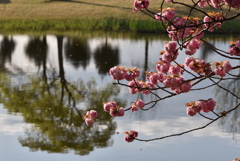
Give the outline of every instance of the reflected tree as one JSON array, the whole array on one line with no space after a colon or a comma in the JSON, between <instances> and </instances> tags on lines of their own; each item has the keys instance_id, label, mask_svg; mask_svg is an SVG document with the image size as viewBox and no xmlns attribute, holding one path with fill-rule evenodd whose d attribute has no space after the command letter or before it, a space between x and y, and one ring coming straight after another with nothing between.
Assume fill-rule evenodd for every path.
<instances>
[{"instance_id":1,"label":"reflected tree","mask_svg":"<svg viewBox=\"0 0 240 161\"><path fill-rule=\"evenodd\" d=\"M214 54L214 53L210 47L204 43L201 44L200 53L199 51L200 55L200 58L206 60L208 57L209 56L212 54ZM211 42L212 44L213 45L215 46L215 41Z\"/></svg>"},{"instance_id":2,"label":"reflected tree","mask_svg":"<svg viewBox=\"0 0 240 161\"><path fill-rule=\"evenodd\" d=\"M1 67L5 67L5 63L9 62L10 63L11 63L12 55L15 48L16 43L14 42L16 41L14 41L12 36L4 36L2 42L1 41L0 56L0 65Z\"/></svg>"},{"instance_id":3,"label":"reflected tree","mask_svg":"<svg viewBox=\"0 0 240 161\"><path fill-rule=\"evenodd\" d=\"M82 118L86 111L86 110L93 109L101 112L103 107L102 102L109 100L117 96L120 92L120 88L111 84L108 84L100 88L94 79L90 80L86 83L81 80L69 83L65 77L63 55L63 36L57 36L59 68L59 75L56 76L54 72L48 77L39 77L36 75L29 75L24 77L24 78L21 84L17 77L9 76L4 73L1 73L0 78L0 89L3 93L0 97L0 101L8 111L9 113L16 114L21 114L26 122L32 124L32 127L26 129L25 136L19 137L19 141L23 146L27 146L33 151L42 150L50 152L66 153L72 150L77 154L82 155L87 155L96 148L102 148L110 146L114 143L110 136L114 135L117 124L112 120L98 120L95 126L87 126ZM103 113L102 117L108 117L109 113Z\"/></svg>"},{"instance_id":4,"label":"reflected tree","mask_svg":"<svg viewBox=\"0 0 240 161\"><path fill-rule=\"evenodd\" d=\"M1 102L8 111L10 113L14 114L21 113L25 121L25 122L33 124L31 128L26 129L26 135L19 137L19 142L24 146L30 147L31 151L44 150L50 152L55 152L66 153L73 149L76 154L85 155L94 150L94 148L101 148L110 146L114 143L110 136L115 133L116 123L111 120L100 120L93 126L86 126L82 118L82 117L88 109L94 109L97 111L102 111L102 102L118 95L120 89L118 87L108 84L101 88L96 88L97 84L95 80L91 80L86 83L80 80L75 82L70 83L66 82L68 90L63 97L61 96L62 88L66 88L61 85L61 80L51 79L48 85L42 78L35 76L30 76L26 77L25 83L17 85L14 83L13 79L1 73L0 82L1 80L0 88L2 92ZM70 100L75 102L76 106L72 107L69 103ZM107 117L108 113L103 113L103 117Z\"/></svg>"},{"instance_id":5,"label":"reflected tree","mask_svg":"<svg viewBox=\"0 0 240 161\"><path fill-rule=\"evenodd\" d=\"M119 57L119 49L116 47L112 47L108 42L106 38L105 43L104 43L97 47L94 53L94 58L96 66L97 70L98 68L98 73L102 75L106 75L109 71L110 68L112 67L120 64Z\"/></svg>"},{"instance_id":6,"label":"reflected tree","mask_svg":"<svg viewBox=\"0 0 240 161\"><path fill-rule=\"evenodd\" d=\"M215 94L218 102L219 102L216 109L218 112L230 110L233 105L239 102L237 98L232 96L232 93L238 96L240 95L240 83L239 79L235 79L233 80L226 81L221 83L221 86L226 89L229 90L228 91L222 89L221 88L215 89ZM235 112L230 113L226 116L221 118L219 122L219 125L223 127L227 132L232 133L240 133L240 121L239 117L240 113L240 109L236 109ZM238 74L238 78L240 75L240 74ZM231 92L227 92L230 91L232 92L230 93Z\"/></svg>"},{"instance_id":7,"label":"reflected tree","mask_svg":"<svg viewBox=\"0 0 240 161\"><path fill-rule=\"evenodd\" d=\"M84 68L85 70L88 64L89 64L90 58L91 52L90 54L90 49L88 45L87 39L75 38L69 38L68 36L65 46L65 52L66 60L69 61L77 70L80 66Z\"/></svg>"},{"instance_id":8,"label":"reflected tree","mask_svg":"<svg viewBox=\"0 0 240 161\"><path fill-rule=\"evenodd\" d=\"M46 37L45 35L41 37L34 37L30 38L30 39L27 45L25 51L26 49L26 54L30 60L33 60L36 66L40 69L42 65L43 69L43 73L46 73L46 67L47 53L48 47Z\"/></svg>"}]
</instances>

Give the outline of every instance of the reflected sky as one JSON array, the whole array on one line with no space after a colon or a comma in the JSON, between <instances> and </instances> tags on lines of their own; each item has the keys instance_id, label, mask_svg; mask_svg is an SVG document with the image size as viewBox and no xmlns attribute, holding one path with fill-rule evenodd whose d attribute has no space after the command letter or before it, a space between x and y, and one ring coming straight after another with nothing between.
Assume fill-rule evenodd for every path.
<instances>
[{"instance_id":1,"label":"reflected sky","mask_svg":"<svg viewBox=\"0 0 240 161\"><path fill-rule=\"evenodd\" d=\"M171 161L175 160L182 161L194 160L198 161L207 160L225 160L229 161L240 156L240 148L238 131L231 131L218 123L211 125L205 129L184 135L151 142L143 142L135 141L132 143L127 143L123 141L124 131L135 130L139 132L139 138L144 139L154 138L177 133L205 125L208 121L200 117L192 117L186 116L185 107L185 103L201 98L202 99L211 98L215 97L216 90L212 87L207 90L189 93L163 101L154 108L148 112L138 111L136 113L128 112L124 118L117 118L113 120L117 125L111 138L115 142L109 147L95 149L88 155L83 156L75 155L73 149L66 154L56 153L49 153L45 151L41 151L29 152L29 147L22 147L18 140L20 136L25 136L24 130L31 128L35 124L26 122L21 112L10 113L0 105L0 154L3 161L24 160L46 160L57 159L61 161L68 159L75 160L119 160L144 160L149 159L156 160ZM99 73L100 68L95 54L104 54L104 48L115 53L116 63L122 66L131 67L138 67L143 70L147 64L148 69L155 69L155 64L159 57L159 51L163 50L164 40L159 39L153 40L148 40L141 39L137 40L118 38L104 38L100 37L84 39L79 38L63 37L63 62L66 80L71 83L80 79L85 83L94 78L96 81L96 87L102 87L108 83L112 82L110 76L103 70ZM26 79L24 76L36 74L42 75L44 66L32 60L39 60L37 56L29 58L26 54L27 46L32 38L26 35L13 35L10 40L15 42L14 50L12 51L11 62L7 61L5 63L4 69L10 76L13 75L17 85L20 82L25 83ZM46 35L47 48L46 52L47 60L46 64L48 74L55 72L57 77L59 72L58 49L57 39L55 35ZM120 87L119 98L124 98L127 107L140 96L138 95L130 95L126 88ZM73 50L77 51L83 49L88 52L88 56L75 61L72 60L68 52ZM212 40L215 44L223 49L227 49L228 45L225 41L217 40L219 41ZM220 58L208 52L204 51L209 54L206 59L210 62ZM146 62L145 51L145 46L148 41L148 61ZM183 62L185 56L179 56L178 61ZM79 48L78 44L82 42L87 46ZM198 52L195 56L201 58L204 56ZM4 41L4 36L0 36L0 42ZM76 45L70 48L69 44ZM146 97L145 100L151 99L151 97ZM239 64L238 60L233 64ZM83 59L87 63L82 63Z\"/></svg>"}]
</instances>

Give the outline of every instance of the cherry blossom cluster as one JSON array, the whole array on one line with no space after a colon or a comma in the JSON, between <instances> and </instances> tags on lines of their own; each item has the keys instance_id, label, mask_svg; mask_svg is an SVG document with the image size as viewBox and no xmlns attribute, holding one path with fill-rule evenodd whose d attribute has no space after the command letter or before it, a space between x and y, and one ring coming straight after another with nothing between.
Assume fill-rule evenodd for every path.
<instances>
[{"instance_id":1,"label":"cherry blossom cluster","mask_svg":"<svg viewBox=\"0 0 240 161\"><path fill-rule=\"evenodd\" d=\"M140 99L136 100L131 106L131 108L132 112L137 111L140 109L142 109L145 105L145 103Z\"/></svg>"},{"instance_id":2,"label":"cherry blossom cluster","mask_svg":"<svg viewBox=\"0 0 240 161\"><path fill-rule=\"evenodd\" d=\"M120 80L127 79L125 80L130 81L140 76L140 70L137 68L129 69L131 68L126 68L118 66L114 66L116 67L112 67L109 71L109 73L114 80Z\"/></svg>"},{"instance_id":3,"label":"cherry blossom cluster","mask_svg":"<svg viewBox=\"0 0 240 161\"><path fill-rule=\"evenodd\" d=\"M207 30L212 32L215 28L217 29L221 27L223 23L223 18L222 14L218 13L208 13L208 15L203 18L203 20L204 24L202 25L199 24L199 18L181 17L175 17L175 13L173 8L165 8L159 13L155 14L155 18L158 20L167 22L167 32L169 33L169 37L173 40L175 41L180 39L184 39L188 37L194 37L195 39L199 39L204 36L203 30Z\"/></svg>"},{"instance_id":4,"label":"cherry blossom cluster","mask_svg":"<svg viewBox=\"0 0 240 161\"><path fill-rule=\"evenodd\" d=\"M124 116L124 112L125 112L124 108L123 108L119 106L117 106L117 103L113 101L111 101L103 103L103 105L104 111L109 112L109 114L113 117L117 117Z\"/></svg>"},{"instance_id":5,"label":"cherry blossom cluster","mask_svg":"<svg viewBox=\"0 0 240 161\"><path fill-rule=\"evenodd\" d=\"M174 41L181 39L183 39L189 37L194 37L197 39L199 39L204 36L203 29L204 31L204 27L203 25L199 25L199 18L181 17L176 17L172 19L171 23L167 23L168 27L167 28L168 36ZM186 27L187 26L189 27Z\"/></svg>"},{"instance_id":6,"label":"cherry blossom cluster","mask_svg":"<svg viewBox=\"0 0 240 161\"><path fill-rule=\"evenodd\" d=\"M165 75L165 79L164 79L163 83L165 87L169 88L175 92L176 94L185 93L189 92L192 86L190 82L186 82L183 77L182 77L178 75Z\"/></svg>"},{"instance_id":7,"label":"cherry blossom cluster","mask_svg":"<svg viewBox=\"0 0 240 161\"><path fill-rule=\"evenodd\" d=\"M137 12L139 10L146 8L148 8L149 4L149 1L147 0L134 0L133 6L134 6L133 10L132 8L133 12Z\"/></svg>"},{"instance_id":8,"label":"cherry blossom cluster","mask_svg":"<svg viewBox=\"0 0 240 161\"><path fill-rule=\"evenodd\" d=\"M192 39L184 44L184 45L187 50L185 51L186 55L194 55L196 53L197 49L199 49L201 45L201 41L199 39L195 38Z\"/></svg>"},{"instance_id":9,"label":"cherry blossom cluster","mask_svg":"<svg viewBox=\"0 0 240 161\"><path fill-rule=\"evenodd\" d=\"M162 21L169 21L173 18L175 17L175 13L173 8L165 8L167 9L162 9L162 11L161 12L156 14L155 17L157 20Z\"/></svg>"},{"instance_id":10,"label":"cherry blossom cluster","mask_svg":"<svg viewBox=\"0 0 240 161\"><path fill-rule=\"evenodd\" d=\"M189 116L193 116L200 112L201 111L205 112L206 113L214 110L215 106L216 106L216 102L212 99L211 98L207 100L203 100L195 101L190 103L186 103L187 110L186 108L187 113Z\"/></svg>"},{"instance_id":11,"label":"cherry blossom cluster","mask_svg":"<svg viewBox=\"0 0 240 161\"><path fill-rule=\"evenodd\" d=\"M130 132L125 132L126 136L125 134L124 140L128 142L130 142L134 141L135 138L138 137L138 132L136 131L131 130Z\"/></svg>"},{"instance_id":12,"label":"cherry blossom cluster","mask_svg":"<svg viewBox=\"0 0 240 161\"><path fill-rule=\"evenodd\" d=\"M91 111L87 111L86 115L82 118L84 119L86 124L89 125L93 125L94 124L94 120L98 115L98 113L94 110L89 110Z\"/></svg>"},{"instance_id":13,"label":"cherry blossom cluster","mask_svg":"<svg viewBox=\"0 0 240 161\"><path fill-rule=\"evenodd\" d=\"M229 72L232 68L231 63L230 65L229 61L225 61L223 62L215 62L215 65L216 67L214 71L215 74L221 77L224 77L225 76L227 72Z\"/></svg>"},{"instance_id":14,"label":"cherry blossom cluster","mask_svg":"<svg viewBox=\"0 0 240 161\"><path fill-rule=\"evenodd\" d=\"M128 84L129 92L132 94L137 94L135 93L141 92L141 93L146 95L150 94L151 90L151 89L155 88L154 84L152 84L152 83L148 81L144 82L143 81L139 81L136 79L134 80L129 82Z\"/></svg>"},{"instance_id":15,"label":"cherry blossom cluster","mask_svg":"<svg viewBox=\"0 0 240 161\"><path fill-rule=\"evenodd\" d=\"M228 51L230 55L240 56L240 37L239 40L238 38L236 42L228 42L231 44Z\"/></svg>"},{"instance_id":16,"label":"cherry blossom cluster","mask_svg":"<svg viewBox=\"0 0 240 161\"><path fill-rule=\"evenodd\" d=\"M198 6L202 8L203 8L208 4L215 8L219 8L221 6L225 4L225 5L235 8L240 8L240 4L239 0L202 0L198 2Z\"/></svg>"},{"instance_id":17,"label":"cherry blossom cluster","mask_svg":"<svg viewBox=\"0 0 240 161\"><path fill-rule=\"evenodd\" d=\"M163 83L163 84L166 88L170 88L172 90L177 94L189 92L192 86L190 82L184 80L184 78L179 74L183 74L183 70L184 66L180 64L181 65L169 65L169 67L166 67L166 64L159 64L158 62L156 69L157 67L158 71L157 73L153 73L151 72L147 73L147 78L152 84L156 85L159 83ZM165 73L168 73L167 72L172 75L165 74L161 72L164 70L165 70ZM166 68L164 69L162 68Z\"/></svg>"},{"instance_id":18,"label":"cherry blossom cluster","mask_svg":"<svg viewBox=\"0 0 240 161\"><path fill-rule=\"evenodd\" d=\"M178 55L179 55L177 47L177 42L175 41L169 41L171 42L167 42L164 46L164 52L163 50L160 54L162 55L162 61L165 63L170 63L175 60L176 60Z\"/></svg>"},{"instance_id":19,"label":"cherry blossom cluster","mask_svg":"<svg viewBox=\"0 0 240 161\"><path fill-rule=\"evenodd\" d=\"M240 1L238 0L224 0L225 4L231 7L236 8L240 8Z\"/></svg>"},{"instance_id":20,"label":"cherry blossom cluster","mask_svg":"<svg viewBox=\"0 0 240 161\"><path fill-rule=\"evenodd\" d=\"M204 60L199 60L193 57L187 57L185 60L185 65L191 70L201 75L202 73L204 76L208 76L212 74L212 71L211 66L208 62L207 64Z\"/></svg>"},{"instance_id":21,"label":"cherry blossom cluster","mask_svg":"<svg viewBox=\"0 0 240 161\"><path fill-rule=\"evenodd\" d=\"M208 16L205 16L203 20L204 23L205 21L204 27L205 25L205 29L207 29L207 30L212 32L213 30L214 32L214 28L218 29L219 27L220 29L223 23L223 21L217 21L219 20L223 20L223 18L222 14L218 13L208 13Z\"/></svg>"},{"instance_id":22,"label":"cherry blossom cluster","mask_svg":"<svg viewBox=\"0 0 240 161\"><path fill-rule=\"evenodd\" d=\"M192 86L191 86L190 82L185 81L183 77L181 76L184 72L184 66L181 64L175 65L171 65L172 60L173 61L177 59L178 53L177 45L176 41L169 41L171 42L167 42L164 46L165 51L161 52L162 56L156 66L157 73L150 72L146 72L147 74L147 80L150 82L147 82L148 87L152 88L159 83L163 83L164 86L171 89L172 90L177 94L189 92ZM135 80L136 81L132 81L127 85L132 86L129 88L130 92L130 93L134 94L138 92L142 92L142 93L146 94L146 90L142 90L142 85L143 83L140 82ZM141 88L137 88L137 87L141 87ZM148 91L147 94L149 93Z\"/></svg>"},{"instance_id":23,"label":"cherry blossom cluster","mask_svg":"<svg viewBox=\"0 0 240 161\"><path fill-rule=\"evenodd\" d=\"M215 8L220 8L218 7L223 4L221 3L225 0L200 0L202 1L198 2L198 6L202 8L203 8L208 4Z\"/></svg>"},{"instance_id":24,"label":"cherry blossom cluster","mask_svg":"<svg viewBox=\"0 0 240 161\"><path fill-rule=\"evenodd\" d=\"M180 50L184 50L186 55L194 55L201 46L203 40L199 40L204 36L204 31L208 30L210 32L220 28L226 19L219 13L205 13L205 16L200 23L199 18L183 17L176 17L176 15L173 8L168 8L160 9L159 13L150 12L147 8L149 5L149 0L134 0L134 6L133 11L136 12L142 9L146 9L149 13L153 14L158 21L162 21L166 26L166 30L171 41L166 42L164 46L164 50L160 52L161 57L156 65L156 72L146 72L146 81L141 81L137 79L140 75L140 70L137 68L127 68L119 66L115 66L110 69L109 73L113 79L117 81L121 86L120 80L125 80L129 82L123 85L127 86L131 94L141 93L147 95L151 93L157 95L151 91L161 89L166 92L168 92L170 97L179 94L189 92L192 87L191 81L202 77L202 76L209 77L216 75L223 77L233 68L229 62L230 61L215 62L215 67L214 72L211 66L211 64L199 59L192 57L187 57L185 60L183 65L176 62ZM214 110L216 103L213 99L211 99L194 101L186 104L186 111L187 115L192 116L196 115L198 113L204 117L201 112L207 113ZM240 0L198 0L197 5L204 8L207 4L215 8L218 8L224 4L234 8L240 8ZM123 107L118 106L116 102L110 101L103 103L104 111L108 112L113 117L124 116L125 111ZM228 53L233 56L240 56L240 38L233 42L231 42ZM160 100L152 101L146 104L140 99L138 99L130 105L131 112L137 111L147 105ZM87 125L92 125L98 114L95 110L90 110L83 118ZM132 130L129 132L125 132L124 140L131 143L138 136L138 132ZM192 71L200 75L200 77L196 77L193 73L194 79L185 80L183 76L184 72L191 73L185 69L186 66L188 68ZM164 0L167 2L173 2L173 0ZM169 92L168 89L174 91L174 93ZM159 86L160 82L165 87Z\"/></svg>"}]
</instances>

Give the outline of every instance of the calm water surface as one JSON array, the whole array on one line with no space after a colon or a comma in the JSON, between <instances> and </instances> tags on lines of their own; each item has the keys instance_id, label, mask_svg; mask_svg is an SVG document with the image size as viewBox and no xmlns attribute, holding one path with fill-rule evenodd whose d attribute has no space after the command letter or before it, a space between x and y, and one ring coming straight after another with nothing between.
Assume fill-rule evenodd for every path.
<instances>
[{"instance_id":1,"label":"calm water surface","mask_svg":"<svg viewBox=\"0 0 240 161\"><path fill-rule=\"evenodd\" d=\"M217 110L229 109L236 101L227 96L224 92L214 87L201 91L192 92L163 101L153 109L147 112L139 111L133 113L128 111L124 117L98 121L92 126L86 126L81 118L87 110L94 109L98 111L103 118L109 115L102 110L102 102L113 100L117 101L120 105L126 108L139 97L145 101L155 98L150 96L144 97L140 95L130 95L127 89L120 86L112 85L112 80L108 73L109 68L118 65L128 67L139 67L142 71L154 69L166 39L156 38L137 38L133 39L121 37L115 38L108 36L96 37L64 36L49 35L41 36L15 35L0 36L0 88L1 92L0 101L0 161L31 160L39 161L55 159L59 161L94 160L140 160L183 161L206 161L210 160L227 161L240 157L240 146L239 142L240 122L239 116L240 110L202 130L196 131L185 135L149 142L143 142L135 141L127 144L123 139L125 131L134 130L139 131L139 139L149 139L178 133L205 125L208 121L198 116L194 117L187 116L185 110L185 103L195 100L213 98L219 102ZM205 58L210 62L223 59L213 54L206 46L205 47L197 53L195 57ZM210 42L223 49L227 49L229 39L210 39ZM225 87L239 94L239 80L224 84ZM182 63L185 58L183 52L178 61ZM235 65L240 63L236 60Z\"/></svg>"}]
</instances>

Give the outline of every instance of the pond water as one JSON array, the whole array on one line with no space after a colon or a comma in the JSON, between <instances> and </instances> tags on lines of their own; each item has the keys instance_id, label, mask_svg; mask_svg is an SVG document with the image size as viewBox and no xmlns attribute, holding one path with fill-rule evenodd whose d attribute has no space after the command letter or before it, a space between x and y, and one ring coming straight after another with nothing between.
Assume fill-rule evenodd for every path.
<instances>
[{"instance_id":1,"label":"pond water","mask_svg":"<svg viewBox=\"0 0 240 161\"><path fill-rule=\"evenodd\" d=\"M153 96L131 95L126 87L113 85L112 80L108 73L109 69L116 65L127 67L139 67L143 76L139 79L143 79L144 71L154 69L159 57L159 52L163 50L166 37L160 35L159 38L146 36L140 36L136 39L123 36L113 37L108 35L95 37L44 35L40 36L18 35L1 35L0 40L0 88L1 92L0 103L0 151L1 161L30 160L38 161L55 159L59 161L112 160L118 161L123 160L135 160L188 161L192 160L197 161L209 160L230 161L240 156L240 149L239 136L240 128L239 109L204 129L183 135L149 142L136 141L129 143L124 141L124 131L138 130L140 139L150 139L172 134L177 134L198 127L204 126L209 121L199 116L191 117L186 115L185 103L200 99L214 98L218 102L217 111L232 108L237 101L226 97L225 93L214 86L201 91L195 91L162 101L149 111L139 111L135 112L127 111L124 117L103 120L99 120L92 126L86 126L82 119L87 110L96 109L101 117L109 117L107 113L103 112L102 103L114 100L123 107L128 108L132 102L139 98L148 101L155 98ZM196 53L196 57L206 58L208 62L225 59L215 55L205 46ZM230 45L226 42L233 41L229 38L215 39L217 38L208 38L211 43L224 50ZM239 80L224 85L230 90L239 93ZM177 61L182 63L185 58L183 52ZM240 61L234 61L233 64L237 65ZM213 117L210 113L208 116Z\"/></svg>"}]
</instances>

